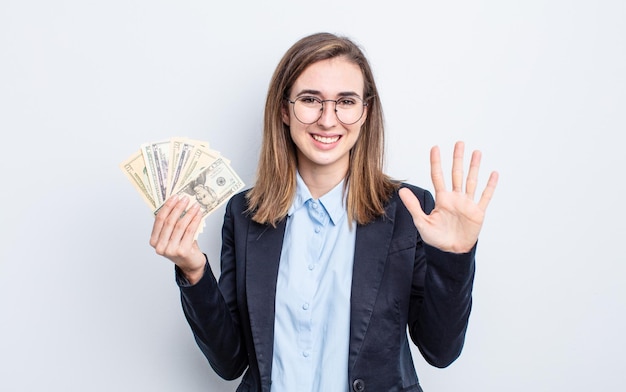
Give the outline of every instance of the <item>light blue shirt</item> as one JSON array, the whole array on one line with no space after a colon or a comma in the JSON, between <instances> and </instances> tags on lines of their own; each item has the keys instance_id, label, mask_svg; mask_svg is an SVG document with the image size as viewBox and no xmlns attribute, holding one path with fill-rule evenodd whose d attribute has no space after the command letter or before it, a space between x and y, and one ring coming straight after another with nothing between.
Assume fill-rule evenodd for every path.
<instances>
[{"instance_id":1,"label":"light blue shirt","mask_svg":"<svg viewBox=\"0 0 626 392\"><path fill-rule=\"evenodd\" d=\"M348 391L348 366L350 323L350 299L356 228L356 222L349 229L343 194L343 181L318 200L313 199L305 183L298 173L295 199L289 210L277 281L271 392L289 392Z\"/></svg>"}]
</instances>

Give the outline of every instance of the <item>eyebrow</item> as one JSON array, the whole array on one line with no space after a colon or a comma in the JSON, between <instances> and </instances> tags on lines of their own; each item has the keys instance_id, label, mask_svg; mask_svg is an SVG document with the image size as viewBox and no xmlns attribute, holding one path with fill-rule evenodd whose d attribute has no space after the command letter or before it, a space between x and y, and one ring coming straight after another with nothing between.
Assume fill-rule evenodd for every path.
<instances>
[{"instance_id":1,"label":"eyebrow","mask_svg":"<svg viewBox=\"0 0 626 392\"><path fill-rule=\"evenodd\" d=\"M320 91L311 89L304 89L297 93L296 96L306 95L307 94L313 95L317 95L319 96L323 94ZM361 98L360 95L353 91L343 91L345 92L340 92L336 95L339 96L355 96Z\"/></svg>"}]
</instances>

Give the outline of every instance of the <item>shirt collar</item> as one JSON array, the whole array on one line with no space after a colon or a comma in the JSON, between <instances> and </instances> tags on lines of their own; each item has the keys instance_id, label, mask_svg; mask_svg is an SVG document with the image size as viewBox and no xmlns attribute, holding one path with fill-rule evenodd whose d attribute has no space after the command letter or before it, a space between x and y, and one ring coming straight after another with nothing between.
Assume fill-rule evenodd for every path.
<instances>
[{"instance_id":1,"label":"shirt collar","mask_svg":"<svg viewBox=\"0 0 626 392\"><path fill-rule=\"evenodd\" d=\"M342 219L346 212L343 188L345 180L343 180L327 193L318 199L320 203L324 208L328 214L333 224L335 225ZM288 211L288 215L291 216L295 211L303 206L308 200L313 198L306 184L298 172L296 174L296 194L293 202Z\"/></svg>"}]
</instances>

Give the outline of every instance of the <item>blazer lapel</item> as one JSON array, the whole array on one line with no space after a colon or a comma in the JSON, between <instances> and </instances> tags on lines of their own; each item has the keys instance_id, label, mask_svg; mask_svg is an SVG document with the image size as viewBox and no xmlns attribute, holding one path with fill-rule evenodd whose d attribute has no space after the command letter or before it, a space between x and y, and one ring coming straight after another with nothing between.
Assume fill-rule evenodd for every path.
<instances>
[{"instance_id":1,"label":"blazer lapel","mask_svg":"<svg viewBox=\"0 0 626 392\"><path fill-rule=\"evenodd\" d=\"M246 266L246 289L251 331L258 363L261 379L264 384L269 383L271 375L271 368L273 352L273 340L275 312L275 298L278 269L285 229L286 220L282 220L275 228L268 225L262 225L252 222L249 227L247 243Z\"/></svg>"},{"instance_id":2,"label":"blazer lapel","mask_svg":"<svg viewBox=\"0 0 626 392\"><path fill-rule=\"evenodd\" d=\"M385 215L371 223L364 226L357 226L354 262L351 295L350 336L349 369L352 369L359 353L371 318L383 274L394 227L393 217L395 216L396 204L392 202L387 206Z\"/></svg>"}]
</instances>

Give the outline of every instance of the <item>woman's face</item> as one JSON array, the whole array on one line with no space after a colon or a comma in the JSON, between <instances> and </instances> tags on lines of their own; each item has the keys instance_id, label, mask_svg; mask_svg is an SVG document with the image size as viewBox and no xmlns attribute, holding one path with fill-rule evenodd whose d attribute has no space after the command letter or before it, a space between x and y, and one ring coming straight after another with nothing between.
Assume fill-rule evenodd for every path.
<instances>
[{"instance_id":1,"label":"woman's face","mask_svg":"<svg viewBox=\"0 0 626 392\"><path fill-rule=\"evenodd\" d=\"M305 171L317 172L324 171L341 172L344 176L349 166L349 153L359 137L361 127L365 121L367 114L366 109L363 115L355 124L345 125L338 120L333 102L325 102L321 118L312 124L304 124L297 119L294 114L294 107L291 103L283 112L283 122L289 126L291 137L297 147L298 161L298 168L301 173ZM359 66L341 57L316 62L306 68L293 85L289 99L293 101L300 97L312 97L322 100L336 100L342 98L356 97L363 101L364 79Z\"/></svg>"}]
</instances>

